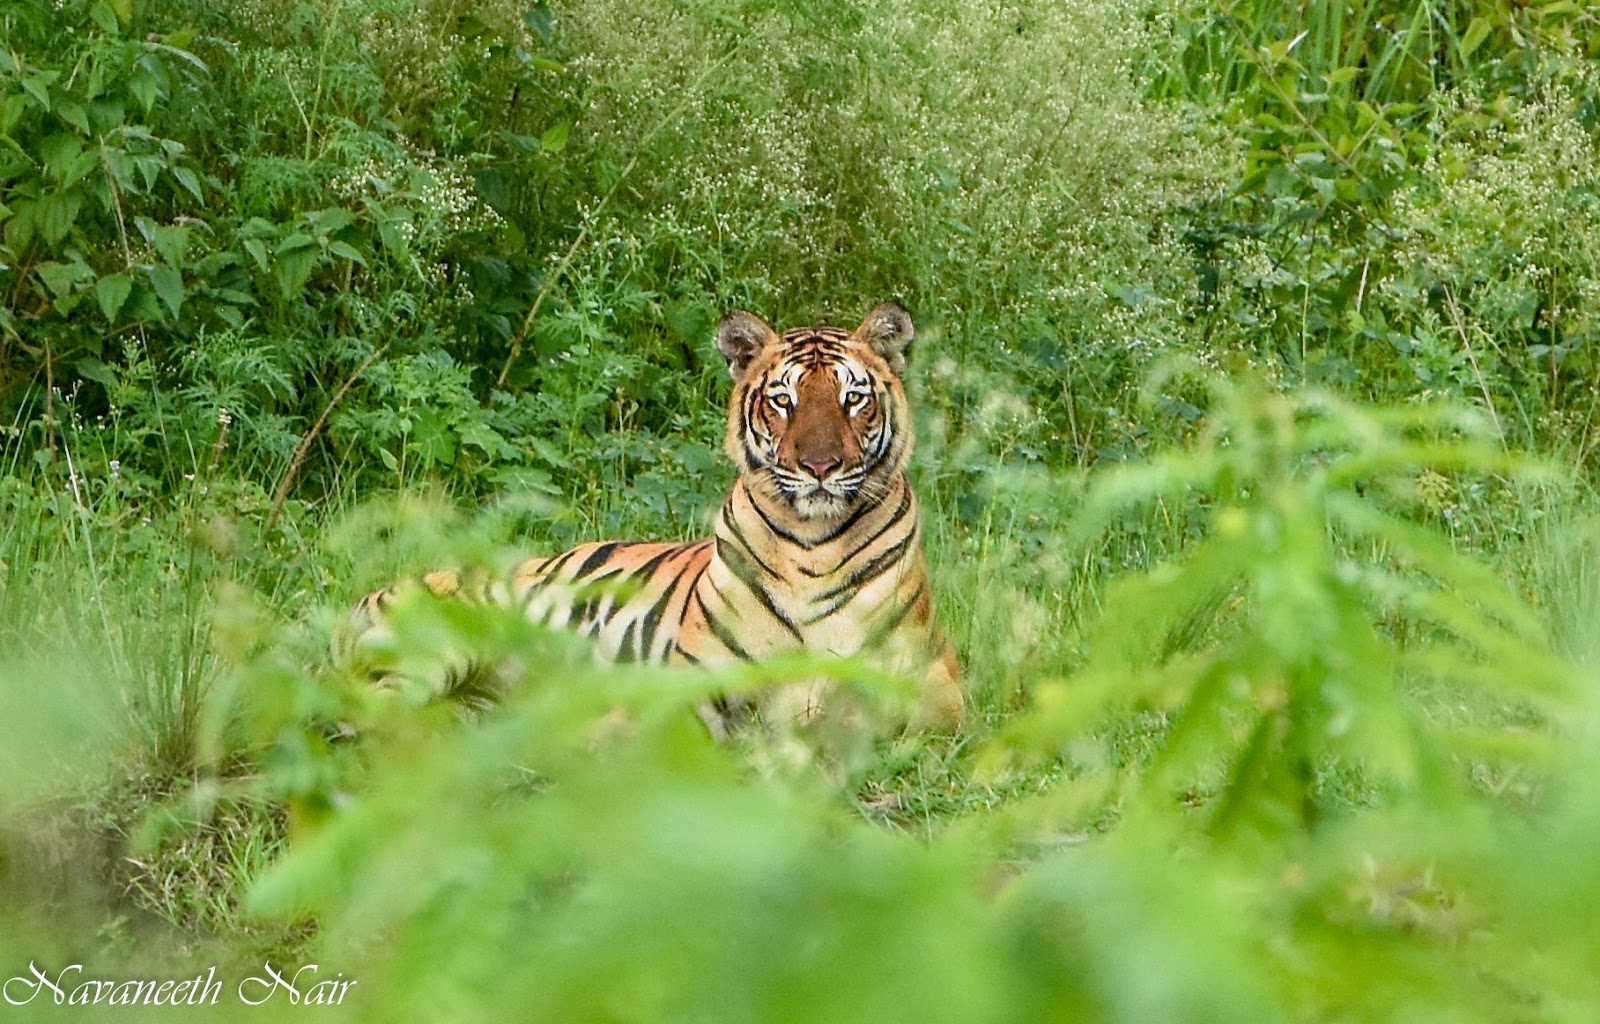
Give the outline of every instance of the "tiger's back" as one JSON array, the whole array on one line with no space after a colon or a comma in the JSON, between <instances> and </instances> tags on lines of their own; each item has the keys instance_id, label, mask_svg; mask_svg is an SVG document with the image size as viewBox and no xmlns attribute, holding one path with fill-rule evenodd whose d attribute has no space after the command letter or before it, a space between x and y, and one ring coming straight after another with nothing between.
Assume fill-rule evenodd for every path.
<instances>
[{"instance_id":1,"label":"tiger's back","mask_svg":"<svg viewBox=\"0 0 1600 1024\"><path fill-rule=\"evenodd\" d=\"M511 590L530 618L547 625L574 629L594 639L599 656L614 662L674 662L686 659L680 644L681 624L695 599L696 589L712 560L712 541L704 540L683 544L643 542L597 542L584 544L551 558L528 560L512 572Z\"/></svg>"}]
</instances>

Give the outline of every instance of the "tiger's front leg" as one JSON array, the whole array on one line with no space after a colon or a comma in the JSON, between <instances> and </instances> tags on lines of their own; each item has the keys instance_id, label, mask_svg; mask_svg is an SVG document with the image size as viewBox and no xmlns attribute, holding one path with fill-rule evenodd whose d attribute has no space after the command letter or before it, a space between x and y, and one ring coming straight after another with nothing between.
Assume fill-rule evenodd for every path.
<instances>
[{"instance_id":1,"label":"tiger's front leg","mask_svg":"<svg viewBox=\"0 0 1600 1024\"><path fill-rule=\"evenodd\" d=\"M954 649L940 637L938 652L933 658L919 658L890 665L902 674L920 680L916 695L909 703L897 699L887 703L888 713L873 714L858 692L834 676L818 675L775 684L746 701L745 718L757 717L768 726L809 728L825 722L850 729L863 730L872 727L889 732L909 731L942 734L956 733L965 721L966 702Z\"/></svg>"},{"instance_id":2,"label":"tiger's front leg","mask_svg":"<svg viewBox=\"0 0 1600 1024\"><path fill-rule=\"evenodd\" d=\"M940 636L942 650L928 666L921 691L912 711L909 727L914 730L942 733L954 733L964 724L966 711L966 698L960 679L959 667L954 647Z\"/></svg>"}]
</instances>

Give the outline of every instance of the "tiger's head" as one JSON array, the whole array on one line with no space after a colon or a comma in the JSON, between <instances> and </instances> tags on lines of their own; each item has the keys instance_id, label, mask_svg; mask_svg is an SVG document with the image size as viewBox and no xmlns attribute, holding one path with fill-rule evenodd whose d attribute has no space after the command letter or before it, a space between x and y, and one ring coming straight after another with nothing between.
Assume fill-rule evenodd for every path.
<instances>
[{"instance_id":1,"label":"tiger's head","mask_svg":"<svg viewBox=\"0 0 1600 1024\"><path fill-rule=\"evenodd\" d=\"M908 312L896 303L884 303L873 310L853 333L830 327L800 327L778 334L757 316L741 310L730 313L718 325L717 342L735 380L725 444L751 491L774 505L791 508L800 519L822 523L842 517L882 498L905 463L911 448L911 424L901 377L915 330Z\"/></svg>"}]
</instances>

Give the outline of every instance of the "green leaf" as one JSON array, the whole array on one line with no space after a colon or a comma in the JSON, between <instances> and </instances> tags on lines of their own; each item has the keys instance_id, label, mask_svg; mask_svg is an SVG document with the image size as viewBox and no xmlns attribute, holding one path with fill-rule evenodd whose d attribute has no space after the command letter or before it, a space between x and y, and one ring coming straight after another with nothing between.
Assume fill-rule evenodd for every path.
<instances>
[{"instance_id":1,"label":"green leaf","mask_svg":"<svg viewBox=\"0 0 1600 1024\"><path fill-rule=\"evenodd\" d=\"M539 152L541 144L538 138L509 131L501 131L501 136L512 148L521 150L528 153Z\"/></svg>"},{"instance_id":2,"label":"green leaf","mask_svg":"<svg viewBox=\"0 0 1600 1024\"><path fill-rule=\"evenodd\" d=\"M563 121L554 125L543 134L540 140L541 147L544 151L552 153L559 153L565 148L570 134L571 122Z\"/></svg>"},{"instance_id":3,"label":"green leaf","mask_svg":"<svg viewBox=\"0 0 1600 1024\"><path fill-rule=\"evenodd\" d=\"M459 428L461 443L475 446L492 457L504 454L514 455L514 450L505 441L503 437L488 424L477 421L470 421Z\"/></svg>"},{"instance_id":4,"label":"green leaf","mask_svg":"<svg viewBox=\"0 0 1600 1024\"><path fill-rule=\"evenodd\" d=\"M552 40L553 19L548 5L543 0L523 13L523 21L542 43L548 45Z\"/></svg>"},{"instance_id":5,"label":"green leaf","mask_svg":"<svg viewBox=\"0 0 1600 1024\"><path fill-rule=\"evenodd\" d=\"M153 189L166 165L165 161L159 156L148 154L142 154L132 157L132 162L144 181L143 188L138 190L147 192Z\"/></svg>"},{"instance_id":6,"label":"green leaf","mask_svg":"<svg viewBox=\"0 0 1600 1024\"><path fill-rule=\"evenodd\" d=\"M243 265L243 261L238 253L224 249L209 252L202 256L193 266L193 270L197 275L215 278L223 269Z\"/></svg>"},{"instance_id":7,"label":"green leaf","mask_svg":"<svg viewBox=\"0 0 1600 1024\"><path fill-rule=\"evenodd\" d=\"M1492 26L1488 18L1481 15L1472 19L1460 43L1460 56L1462 60L1467 59L1483 43L1490 33Z\"/></svg>"},{"instance_id":8,"label":"green leaf","mask_svg":"<svg viewBox=\"0 0 1600 1024\"><path fill-rule=\"evenodd\" d=\"M472 172L476 191L487 204L498 212L505 213L510 211L513 201L513 191L509 176L498 167L484 167L476 169Z\"/></svg>"},{"instance_id":9,"label":"green leaf","mask_svg":"<svg viewBox=\"0 0 1600 1024\"><path fill-rule=\"evenodd\" d=\"M24 76L20 84L27 93L35 98L42 107L47 111L51 109L49 94L49 88L59 77L59 72L53 71L38 71Z\"/></svg>"},{"instance_id":10,"label":"green leaf","mask_svg":"<svg viewBox=\"0 0 1600 1024\"><path fill-rule=\"evenodd\" d=\"M409 248L407 236L398 229L399 224L409 222L409 217L402 211L390 212L382 209L375 211L378 215L376 219L380 241L385 249L394 254L406 252Z\"/></svg>"},{"instance_id":11,"label":"green leaf","mask_svg":"<svg viewBox=\"0 0 1600 1024\"><path fill-rule=\"evenodd\" d=\"M119 149L107 149L106 154L106 165L111 176L118 186L125 191L133 191L135 187L133 176L133 163L126 153Z\"/></svg>"},{"instance_id":12,"label":"green leaf","mask_svg":"<svg viewBox=\"0 0 1600 1024\"><path fill-rule=\"evenodd\" d=\"M37 205L37 214L40 232L46 241L52 245L61 241L71 229L76 220L82 198L81 192L76 189L55 192L41 197Z\"/></svg>"},{"instance_id":13,"label":"green leaf","mask_svg":"<svg viewBox=\"0 0 1600 1024\"><path fill-rule=\"evenodd\" d=\"M107 388L115 387L118 382L115 374L111 367L98 358L86 357L75 362L75 369L80 376L101 384Z\"/></svg>"},{"instance_id":14,"label":"green leaf","mask_svg":"<svg viewBox=\"0 0 1600 1024\"><path fill-rule=\"evenodd\" d=\"M279 285L281 294L287 300L297 297L303 289L321 255L320 250L311 243L285 251L281 247L272 267L272 272Z\"/></svg>"},{"instance_id":15,"label":"green leaf","mask_svg":"<svg viewBox=\"0 0 1600 1024\"><path fill-rule=\"evenodd\" d=\"M98 169L100 165L99 155L96 149L89 148L82 151L68 167L63 179L63 186L71 185L79 181L92 171Z\"/></svg>"},{"instance_id":16,"label":"green leaf","mask_svg":"<svg viewBox=\"0 0 1600 1024\"><path fill-rule=\"evenodd\" d=\"M182 226L161 226L154 229L153 246L169 266L177 268L182 266L189 239L189 229Z\"/></svg>"},{"instance_id":17,"label":"green leaf","mask_svg":"<svg viewBox=\"0 0 1600 1024\"><path fill-rule=\"evenodd\" d=\"M316 245L315 239L311 236L302 232L293 232L278 243L275 251L280 256L300 250L309 249L314 249Z\"/></svg>"},{"instance_id":18,"label":"green leaf","mask_svg":"<svg viewBox=\"0 0 1600 1024\"><path fill-rule=\"evenodd\" d=\"M178 47L158 42L150 42L146 44L150 49L176 58L186 63L201 75L209 77L209 67L193 53Z\"/></svg>"},{"instance_id":19,"label":"green leaf","mask_svg":"<svg viewBox=\"0 0 1600 1024\"><path fill-rule=\"evenodd\" d=\"M38 274L52 294L58 299L65 297L71 293L88 278L92 277L92 270L80 261L66 263L48 262L39 265L37 269Z\"/></svg>"},{"instance_id":20,"label":"green leaf","mask_svg":"<svg viewBox=\"0 0 1600 1024\"><path fill-rule=\"evenodd\" d=\"M222 302L240 306L256 305L256 298L248 292L237 289L227 288L214 288L211 292L212 297Z\"/></svg>"},{"instance_id":21,"label":"green leaf","mask_svg":"<svg viewBox=\"0 0 1600 1024\"><path fill-rule=\"evenodd\" d=\"M260 239L252 238L242 240L242 245L248 254L253 258L260 270L267 271L270 265L270 259L265 245Z\"/></svg>"},{"instance_id":22,"label":"green leaf","mask_svg":"<svg viewBox=\"0 0 1600 1024\"><path fill-rule=\"evenodd\" d=\"M67 133L58 133L49 136L38 143L38 152L48 176L58 181L64 179L72 164L83 151L83 140L77 136Z\"/></svg>"},{"instance_id":23,"label":"green leaf","mask_svg":"<svg viewBox=\"0 0 1600 1024\"><path fill-rule=\"evenodd\" d=\"M417 414L412 435L412 446L425 465L451 465L455 462L456 447L455 438L440 415L431 409L423 408Z\"/></svg>"},{"instance_id":24,"label":"green leaf","mask_svg":"<svg viewBox=\"0 0 1600 1024\"><path fill-rule=\"evenodd\" d=\"M145 268L147 275L156 294L174 319L178 316L184 297L183 281L181 272L174 268L162 264Z\"/></svg>"},{"instance_id":25,"label":"green leaf","mask_svg":"<svg viewBox=\"0 0 1600 1024\"><path fill-rule=\"evenodd\" d=\"M367 262L360 252L349 244L341 241L333 241L329 247L329 253L366 267Z\"/></svg>"},{"instance_id":26,"label":"green leaf","mask_svg":"<svg viewBox=\"0 0 1600 1024\"><path fill-rule=\"evenodd\" d=\"M171 168L171 172L180 185L198 201L203 201L200 181L195 172L185 167L175 166Z\"/></svg>"},{"instance_id":27,"label":"green leaf","mask_svg":"<svg viewBox=\"0 0 1600 1024\"><path fill-rule=\"evenodd\" d=\"M126 301L132 287L132 277L126 273L118 273L98 279L95 288L97 301L103 314L109 322L114 322Z\"/></svg>"},{"instance_id":28,"label":"green leaf","mask_svg":"<svg viewBox=\"0 0 1600 1024\"><path fill-rule=\"evenodd\" d=\"M129 78L127 85L129 91L147 114L151 111L159 93L159 85L157 81L149 72L142 68L137 68Z\"/></svg>"},{"instance_id":29,"label":"green leaf","mask_svg":"<svg viewBox=\"0 0 1600 1024\"><path fill-rule=\"evenodd\" d=\"M92 131L86 111L82 104L74 100L64 100L56 105L56 114L84 135L91 135Z\"/></svg>"},{"instance_id":30,"label":"green leaf","mask_svg":"<svg viewBox=\"0 0 1600 1024\"><path fill-rule=\"evenodd\" d=\"M310 212L305 215L308 222L318 236L333 235L354 223L354 214L345 209L336 207Z\"/></svg>"},{"instance_id":31,"label":"green leaf","mask_svg":"<svg viewBox=\"0 0 1600 1024\"><path fill-rule=\"evenodd\" d=\"M13 252L18 251L30 243L34 236L37 219L39 215L38 201L24 197L15 200L11 215L6 219L1 234L5 243Z\"/></svg>"},{"instance_id":32,"label":"green leaf","mask_svg":"<svg viewBox=\"0 0 1600 1024\"><path fill-rule=\"evenodd\" d=\"M115 11L105 0L100 0L91 6L89 13L91 18L104 33L115 35L120 33L120 27L119 20Z\"/></svg>"}]
</instances>

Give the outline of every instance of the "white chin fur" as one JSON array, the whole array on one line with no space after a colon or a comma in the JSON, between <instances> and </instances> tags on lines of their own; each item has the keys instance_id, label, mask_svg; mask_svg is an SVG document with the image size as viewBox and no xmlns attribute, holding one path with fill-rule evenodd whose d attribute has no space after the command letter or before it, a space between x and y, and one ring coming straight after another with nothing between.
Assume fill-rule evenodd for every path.
<instances>
[{"instance_id":1,"label":"white chin fur","mask_svg":"<svg viewBox=\"0 0 1600 1024\"><path fill-rule=\"evenodd\" d=\"M836 515L844 511L848 504L845 499L817 489L809 494L795 498L793 504L796 512L803 518L809 519Z\"/></svg>"}]
</instances>

